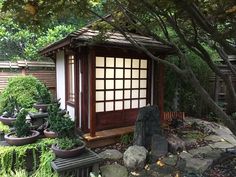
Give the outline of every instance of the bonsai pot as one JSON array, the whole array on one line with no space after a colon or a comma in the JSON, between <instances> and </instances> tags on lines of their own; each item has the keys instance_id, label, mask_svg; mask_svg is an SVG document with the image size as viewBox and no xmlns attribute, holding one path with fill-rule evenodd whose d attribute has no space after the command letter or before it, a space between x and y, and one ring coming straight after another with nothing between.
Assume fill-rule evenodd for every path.
<instances>
[{"instance_id":1,"label":"bonsai pot","mask_svg":"<svg viewBox=\"0 0 236 177\"><path fill-rule=\"evenodd\" d=\"M9 125L13 125L13 123L16 119L17 118L7 117L0 116L0 120L3 124L11 126Z\"/></svg>"},{"instance_id":2,"label":"bonsai pot","mask_svg":"<svg viewBox=\"0 0 236 177\"><path fill-rule=\"evenodd\" d=\"M5 135L4 137L7 143L11 145L19 146L22 145L34 143L36 140L37 142L38 137L40 133L38 131L32 130L31 129L32 134L31 136L23 137L15 137L11 135L13 135L16 133L10 133Z\"/></svg>"},{"instance_id":3,"label":"bonsai pot","mask_svg":"<svg viewBox=\"0 0 236 177\"><path fill-rule=\"evenodd\" d=\"M36 103L32 106L39 111L41 108L42 112L47 112L47 111L49 104L37 103Z\"/></svg>"},{"instance_id":4,"label":"bonsai pot","mask_svg":"<svg viewBox=\"0 0 236 177\"><path fill-rule=\"evenodd\" d=\"M46 138L56 138L58 136L56 132L51 131L47 129L46 129L43 131Z\"/></svg>"},{"instance_id":5,"label":"bonsai pot","mask_svg":"<svg viewBox=\"0 0 236 177\"><path fill-rule=\"evenodd\" d=\"M69 150L63 150L59 148L56 144L53 144L52 147L51 147L56 156L62 158L69 158L78 156L82 154L82 153L85 149L85 142L81 141L82 143L82 145L76 148Z\"/></svg>"}]
</instances>

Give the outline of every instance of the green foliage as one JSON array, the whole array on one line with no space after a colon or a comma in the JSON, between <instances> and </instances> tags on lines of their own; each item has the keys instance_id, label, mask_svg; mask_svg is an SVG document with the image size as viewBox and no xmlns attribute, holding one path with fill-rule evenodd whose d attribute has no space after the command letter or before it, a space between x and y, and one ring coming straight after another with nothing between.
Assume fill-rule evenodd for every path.
<instances>
[{"instance_id":1,"label":"green foliage","mask_svg":"<svg viewBox=\"0 0 236 177\"><path fill-rule=\"evenodd\" d=\"M123 144L129 145L128 144L132 143L133 139L133 133L129 133L129 134L122 135L120 138L120 142Z\"/></svg>"},{"instance_id":2,"label":"green foliage","mask_svg":"<svg viewBox=\"0 0 236 177\"><path fill-rule=\"evenodd\" d=\"M45 84L44 87L36 87L37 93L36 92L37 103L46 104L50 104L52 99L52 96L50 92L46 86Z\"/></svg>"},{"instance_id":3,"label":"green foliage","mask_svg":"<svg viewBox=\"0 0 236 177\"><path fill-rule=\"evenodd\" d=\"M6 100L3 111L4 111L3 114L4 117L16 117L17 113L18 113L20 108L18 102L17 104L17 100L14 97L10 96L6 99Z\"/></svg>"},{"instance_id":4,"label":"green foliage","mask_svg":"<svg viewBox=\"0 0 236 177\"><path fill-rule=\"evenodd\" d=\"M37 102L37 89L41 89L45 88L45 84L44 86L39 80L32 76L20 76L12 78L11 78L8 83L8 84L1 94L0 97L0 113L2 113L9 97L14 97L19 105L19 107L22 107L28 109L32 108L32 105Z\"/></svg>"},{"instance_id":5,"label":"green foliage","mask_svg":"<svg viewBox=\"0 0 236 177\"><path fill-rule=\"evenodd\" d=\"M16 136L19 137L25 137L30 135L31 134L30 130L30 126L26 121L26 117L28 113L25 109L21 109L17 116L15 123L14 121L14 125L16 132Z\"/></svg>"},{"instance_id":6,"label":"green foliage","mask_svg":"<svg viewBox=\"0 0 236 177\"><path fill-rule=\"evenodd\" d=\"M57 141L57 146L61 149L65 150L69 150L77 147L82 145L82 143L80 139L79 138L75 138L61 137L63 138L58 138Z\"/></svg>"},{"instance_id":7,"label":"green foliage","mask_svg":"<svg viewBox=\"0 0 236 177\"><path fill-rule=\"evenodd\" d=\"M51 167L51 162L55 157L53 153L49 150L49 146L55 143L55 139L40 139L42 140L38 140L36 143L20 146L0 146L0 176L7 176L7 177L14 174L25 174L25 167L26 169L25 163L27 152L32 151L33 155L33 167L34 171L31 174L32 177L52 177L56 175L52 170ZM39 163L36 157L36 152L40 152L40 156ZM11 171L14 169L14 172Z\"/></svg>"},{"instance_id":8,"label":"green foliage","mask_svg":"<svg viewBox=\"0 0 236 177\"><path fill-rule=\"evenodd\" d=\"M167 67L166 69L165 78L165 110L167 111L182 111L187 113L188 115L197 116L199 117L208 112L208 106L204 104L202 99L200 96L190 84L186 80L182 80L175 72ZM206 90L210 90L209 81L210 70L208 66L193 53L188 51L186 54L189 60L191 67L199 80L201 84ZM169 60L169 61L175 64L180 67L181 67L182 63L179 61L177 57L172 57L167 59ZM174 103L174 99L176 96L179 98L178 102L179 106L178 106L177 110L173 107ZM176 91L177 93L179 95L176 95Z\"/></svg>"},{"instance_id":9,"label":"green foliage","mask_svg":"<svg viewBox=\"0 0 236 177\"><path fill-rule=\"evenodd\" d=\"M51 105L50 104L48 111L49 117L48 115L49 129L51 130L58 133L59 137L73 137L74 135L74 131L75 125L74 121L72 121L68 114L64 115L64 116L60 114L59 109L60 104L59 103L55 103Z\"/></svg>"},{"instance_id":10,"label":"green foliage","mask_svg":"<svg viewBox=\"0 0 236 177\"><path fill-rule=\"evenodd\" d=\"M0 132L3 132L5 134L10 132L10 129L8 125L4 125L0 120Z\"/></svg>"}]
</instances>

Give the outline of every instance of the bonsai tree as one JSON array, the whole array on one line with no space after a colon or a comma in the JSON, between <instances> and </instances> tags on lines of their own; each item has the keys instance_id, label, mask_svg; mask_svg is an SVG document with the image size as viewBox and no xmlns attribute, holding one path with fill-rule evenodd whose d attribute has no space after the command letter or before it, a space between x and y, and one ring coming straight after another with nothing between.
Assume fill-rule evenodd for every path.
<instances>
[{"instance_id":1,"label":"bonsai tree","mask_svg":"<svg viewBox=\"0 0 236 177\"><path fill-rule=\"evenodd\" d=\"M34 142L37 140L40 133L39 132L34 130L30 130L30 126L29 123L26 122L26 117L28 113L28 112L26 109L22 108L17 115L16 121L14 123L15 128L15 132L9 133L4 136L5 139L8 144L13 145L17 145L15 146L29 144Z\"/></svg>"},{"instance_id":2,"label":"bonsai tree","mask_svg":"<svg viewBox=\"0 0 236 177\"><path fill-rule=\"evenodd\" d=\"M20 107L15 97L11 96L10 96L6 99L5 104L3 111L4 111L2 115L4 117L8 117L15 118L20 109Z\"/></svg>"},{"instance_id":3,"label":"bonsai tree","mask_svg":"<svg viewBox=\"0 0 236 177\"><path fill-rule=\"evenodd\" d=\"M28 113L25 109L21 109L17 116L17 118L14 124L16 132L15 133L17 137L25 137L31 135L30 127L29 123L26 122L26 117Z\"/></svg>"},{"instance_id":4,"label":"bonsai tree","mask_svg":"<svg viewBox=\"0 0 236 177\"><path fill-rule=\"evenodd\" d=\"M37 103L40 104L50 104L52 99L51 93L50 92L46 86L45 84L43 87L37 87L36 90L37 92L36 93Z\"/></svg>"}]
</instances>

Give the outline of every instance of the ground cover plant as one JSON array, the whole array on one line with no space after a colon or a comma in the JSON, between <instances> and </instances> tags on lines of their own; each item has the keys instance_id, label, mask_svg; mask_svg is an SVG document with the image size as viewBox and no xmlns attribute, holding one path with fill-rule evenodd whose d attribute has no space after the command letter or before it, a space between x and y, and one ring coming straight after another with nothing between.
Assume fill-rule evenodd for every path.
<instances>
[{"instance_id":1,"label":"ground cover plant","mask_svg":"<svg viewBox=\"0 0 236 177\"><path fill-rule=\"evenodd\" d=\"M53 139L41 139L36 143L27 145L19 146L0 146L0 176L6 177L13 176L27 177L28 175L34 177L45 177L45 176L49 177L56 176L56 174L52 171L50 162L55 158L53 153L50 150L50 146L56 141ZM26 171L26 161L27 153L31 151L33 161L32 166L32 170L30 171Z\"/></svg>"}]
</instances>

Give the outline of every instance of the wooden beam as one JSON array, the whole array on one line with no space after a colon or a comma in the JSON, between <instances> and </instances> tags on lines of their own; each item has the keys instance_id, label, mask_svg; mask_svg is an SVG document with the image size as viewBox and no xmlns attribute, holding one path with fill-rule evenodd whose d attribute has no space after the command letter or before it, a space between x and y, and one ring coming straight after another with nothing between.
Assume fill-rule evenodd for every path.
<instances>
[{"instance_id":1,"label":"wooden beam","mask_svg":"<svg viewBox=\"0 0 236 177\"><path fill-rule=\"evenodd\" d=\"M163 123L164 121L164 65L160 63L158 63L158 105L160 113L161 122Z\"/></svg>"},{"instance_id":2,"label":"wooden beam","mask_svg":"<svg viewBox=\"0 0 236 177\"><path fill-rule=\"evenodd\" d=\"M89 56L91 57L89 57L90 67L90 82L89 80L90 84L90 135L91 137L95 137L96 135L96 122L95 105L95 54L94 50L91 50L91 52Z\"/></svg>"}]
</instances>

